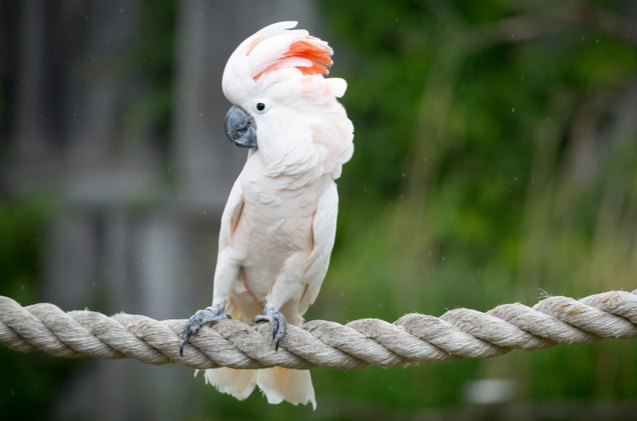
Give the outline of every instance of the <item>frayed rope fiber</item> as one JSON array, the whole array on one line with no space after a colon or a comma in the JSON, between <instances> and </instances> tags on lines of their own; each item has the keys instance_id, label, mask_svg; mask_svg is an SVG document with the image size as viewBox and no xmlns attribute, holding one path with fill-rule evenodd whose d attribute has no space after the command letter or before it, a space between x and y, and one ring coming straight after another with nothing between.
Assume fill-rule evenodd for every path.
<instances>
[{"instance_id":1,"label":"frayed rope fiber","mask_svg":"<svg viewBox=\"0 0 637 421\"><path fill-rule=\"evenodd\" d=\"M567 297L555 296L543 299L532 308L518 303L500 305L485 313L465 308L453 309L438 317L414 313L407 314L393 323L371 318L352 321L344 325L329 321L313 320L300 327L290 325L278 351L274 349L269 324L250 326L235 320L223 320L210 327L204 327L186 344L183 357L179 355L179 336L187 320L155 320L142 315L118 314L111 317L92 311L63 311L53 304L41 303L23 307L11 298L0 296L0 343L17 352L44 351L54 356L69 358L92 357L100 359L133 358L148 364L165 364L176 363L199 369L224 366L236 368L262 368L276 366L301 369L320 366L345 369L359 368L371 365L386 367L402 366L422 361L444 361L465 358L480 358L498 356L515 349L531 350L551 347L560 344L577 344L588 343L604 338L637 338L637 289L631 293L623 291L611 291L588 296L579 300Z\"/></svg>"}]
</instances>

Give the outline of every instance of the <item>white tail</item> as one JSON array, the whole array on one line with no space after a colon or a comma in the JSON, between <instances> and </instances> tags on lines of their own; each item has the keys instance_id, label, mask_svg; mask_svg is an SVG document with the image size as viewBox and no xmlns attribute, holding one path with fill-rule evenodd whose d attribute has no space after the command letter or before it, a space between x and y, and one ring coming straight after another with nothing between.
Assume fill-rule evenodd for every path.
<instances>
[{"instance_id":1,"label":"white tail","mask_svg":"<svg viewBox=\"0 0 637 421\"><path fill-rule=\"evenodd\" d=\"M207 383L211 383L218 391L231 395L240 400L247 398L252 392L255 386L259 386L269 403L275 404L287 401L294 405L312 403L312 409L316 409L316 400L309 370L296 370L288 368L278 367L266 368L258 370L250 370L222 367L207 369L204 376Z\"/></svg>"},{"instance_id":2,"label":"white tail","mask_svg":"<svg viewBox=\"0 0 637 421\"><path fill-rule=\"evenodd\" d=\"M251 393L255 386L259 387L266 397L269 403L274 404L280 403L284 400L295 405L312 403L312 408L316 410L316 399L309 370L299 370L277 367L255 370L223 368L205 370L205 377L206 383L210 383L221 392L229 394L240 400L246 399Z\"/></svg>"}]
</instances>

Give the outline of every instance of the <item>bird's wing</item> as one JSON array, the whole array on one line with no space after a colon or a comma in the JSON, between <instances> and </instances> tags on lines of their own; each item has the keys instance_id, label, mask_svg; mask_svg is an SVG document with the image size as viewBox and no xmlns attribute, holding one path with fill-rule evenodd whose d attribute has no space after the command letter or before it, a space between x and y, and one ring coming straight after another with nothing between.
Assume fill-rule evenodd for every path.
<instances>
[{"instance_id":1,"label":"bird's wing","mask_svg":"<svg viewBox=\"0 0 637 421\"><path fill-rule=\"evenodd\" d=\"M336 228L338 208L338 197L336 185L333 181L330 186L323 192L319 199L313 221L313 248L306 262L306 270L302 281L305 285L304 291L299 303L299 312L302 316L315 300L318 294L328 269L332 249L334 244Z\"/></svg>"},{"instance_id":2,"label":"bird's wing","mask_svg":"<svg viewBox=\"0 0 637 421\"><path fill-rule=\"evenodd\" d=\"M230 245L232 236L237 226L241 216L244 203L243 196L243 192L239 178L235 182L230 193L222 215L219 239L219 251L223 250Z\"/></svg>"}]
</instances>

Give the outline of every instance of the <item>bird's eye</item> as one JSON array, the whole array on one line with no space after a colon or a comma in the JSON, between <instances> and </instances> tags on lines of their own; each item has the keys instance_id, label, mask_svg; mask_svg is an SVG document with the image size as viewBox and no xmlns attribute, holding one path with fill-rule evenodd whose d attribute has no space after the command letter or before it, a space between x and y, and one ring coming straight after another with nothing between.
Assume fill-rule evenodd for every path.
<instances>
[{"instance_id":1,"label":"bird's eye","mask_svg":"<svg viewBox=\"0 0 637 421\"><path fill-rule=\"evenodd\" d=\"M257 113L262 113L266 112L269 108L268 104L260 101L255 104L254 108Z\"/></svg>"}]
</instances>

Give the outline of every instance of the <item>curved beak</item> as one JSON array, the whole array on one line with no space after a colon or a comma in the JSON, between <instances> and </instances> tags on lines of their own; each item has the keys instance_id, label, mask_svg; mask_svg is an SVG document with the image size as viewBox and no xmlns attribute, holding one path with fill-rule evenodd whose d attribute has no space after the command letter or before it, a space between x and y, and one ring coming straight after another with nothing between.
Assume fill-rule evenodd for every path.
<instances>
[{"instance_id":1,"label":"curved beak","mask_svg":"<svg viewBox=\"0 0 637 421\"><path fill-rule=\"evenodd\" d=\"M225 118L225 132L228 139L240 147L253 148L257 147L256 124L252 116L239 106L232 106L228 111Z\"/></svg>"}]
</instances>

